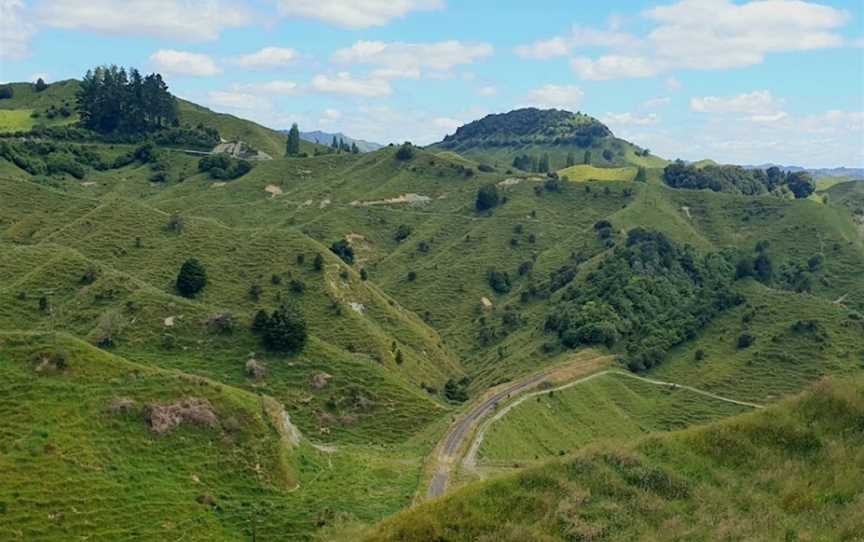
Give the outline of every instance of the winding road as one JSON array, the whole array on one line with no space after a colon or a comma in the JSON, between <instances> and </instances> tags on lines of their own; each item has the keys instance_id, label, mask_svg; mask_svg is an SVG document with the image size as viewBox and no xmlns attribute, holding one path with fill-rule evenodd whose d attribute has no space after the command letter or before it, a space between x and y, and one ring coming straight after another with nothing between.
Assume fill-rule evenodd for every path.
<instances>
[{"instance_id":1,"label":"winding road","mask_svg":"<svg viewBox=\"0 0 864 542\"><path fill-rule=\"evenodd\" d=\"M763 408L762 405L725 397L693 387L639 376L629 372L613 369L599 370L604 366L609 366L610 356L597 356L589 359L580 358L559 367L545 370L491 392L488 396L483 397L462 416L453 423L431 457L432 475L426 495L427 499L442 496L447 490L451 478L460 465L473 466L476 461L476 456L488 428L525 400L535 396L569 388L608 374L616 374L655 385L685 390L714 399L752 408ZM542 383L561 382L565 380L564 384L537 391L528 392ZM498 408L502 402L508 403L504 408Z\"/></svg>"}]
</instances>

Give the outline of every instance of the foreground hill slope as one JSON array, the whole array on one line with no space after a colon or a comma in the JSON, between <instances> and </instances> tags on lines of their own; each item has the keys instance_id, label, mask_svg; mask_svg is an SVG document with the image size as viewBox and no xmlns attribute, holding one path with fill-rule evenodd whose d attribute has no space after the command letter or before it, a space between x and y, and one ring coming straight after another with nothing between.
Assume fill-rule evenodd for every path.
<instances>
[{"instance_id":1,"label":"foreground hill slope","mask_svg":"<svg viewBox=\"0 0 864 542\"><path fill-rule=\"evenodd\" d=\"M643 439L623 448L598 446L577 455L514 475L472 486L443 499L420 506L388 520L365 539L371 541L419 541L536 540L541 541L647 539L715 540L719 539L858 540L864 529L864 456L860 453L864 440L864 382L860 380L824 382L800 396L764 410L704 427Z\"/></svg>"}]
</instances>

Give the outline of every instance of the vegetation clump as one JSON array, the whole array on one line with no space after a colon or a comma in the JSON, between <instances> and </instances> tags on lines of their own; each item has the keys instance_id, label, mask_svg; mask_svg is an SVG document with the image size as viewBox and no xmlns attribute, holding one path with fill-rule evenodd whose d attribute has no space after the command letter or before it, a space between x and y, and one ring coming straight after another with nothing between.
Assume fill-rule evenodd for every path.
<instances>
[{"instance_id":1,"label":"vegetation clump","mask_svg":"<svg viewBox=\"0 0 864 542\"><path fill-rule=\"evenodd\" d=\"M176 281L176 290L184 297L192 298L202 290L207 284L207 275L206 270L202 264L195 258L190 258L183 263L179 271Z\"/></svg>"},{"instance_id":2,"label":"vegetation clump","mask_svg":"<svg viewBox=\"0 0 864 542\"><path fill-rule=\"evenodd\" d=\"M288 305L283 305L269 314L262 311L256 314L254 326L261 338L263 346L270 351L295 354L301 352L305 347L308 337L306 320L298 310Z\"/></svg>"},{"instance_id":3,"label":"vegetation clump","mask_svg":"<svg viewBox=\"0 0 864 542\"><path fill-rule=\"evenodd\" d=\"M252 163L248 161L234 158L225 154L215 154L217 155L206 156L199 161L198 168L200 172L208 172L210 177L215 180L233 180L242 176L252 170Z\"/></svg>"},{"instance_id":4,"label":"vegetation clump","mask_svg":"<svg viewBox=\"0 0 864 542\"><path fill-rule=\"evenodd\" d=\"M475 202L475 208L479 211L485 211L493 208L499 205L500 199L496 184L490 183L482 186L478 190Z\"/></svg>"}]
</instances>

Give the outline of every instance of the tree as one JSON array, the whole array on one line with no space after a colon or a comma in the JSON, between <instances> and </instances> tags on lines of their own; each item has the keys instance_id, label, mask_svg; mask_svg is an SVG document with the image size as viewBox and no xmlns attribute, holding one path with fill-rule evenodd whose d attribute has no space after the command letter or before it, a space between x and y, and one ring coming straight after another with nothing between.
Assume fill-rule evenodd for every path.
<instances>
[{"instance_id":1,"label":"tree","mask_svg":"<svg viewBox=\"0 0 864 542\"><path fill-rule=\"evenodd\" d=\"M308 336L305 318L297 309L288 305L283 305L275 311L266 319L261 336L263 345L269 350L296 354L304 349Z\"/></svg>"},{"instance_id":2,"label":"tree","mask_svg":"<svg viewBox=\"0 0 864 542\"><path fill-rule=\"evenodd\" d=\"M206 286L207 282L206 268L195 258L190 258L183 263L178 274L176 281L176 287L179 293L185 297L192 298Z\"/></svg>"},{"instance_id":3,"label":"tree","mask_svg":"<svg viewBox=\"0 0 864 542\"><path fill-rule=\"evenodd\" d=\"M289 131L288 136L286 147L286 155L291 156L298 156L300 153L300 138L299 129L297 123L293 123Z\"/></svg>"},{"instance_id":4,"label":"tree","mask_svg":"<svg viewBox=\"0 0 864 542\"><path fill-rule=\"evenodd\" d=\"M611 150L607 149L605 149L602 153L604 160L608 161L612 161L613 157L613 154Z\"/></svg>"},{"instance_id":5,"label":"tree","mask_svg":"<svg viewBox=\"0 0 864 542\"><path fill-rule=\"evenodd\" d=\"M769 284L773 278L773 265L771 260L767 253L763 252L758 255L753 264L754 273L757 280L765 284Z\"/></svg>"},{"instance_id":6,"label":"tree","mask_svg":"<svg viewBox=\"0 0 864 542\"><path fill-rule=\"evenodd\" d=\"M262 309L257 311L253 319L251 327L251 333L258 335L263 334L263 333L269 324L269 316L266 311Z\"/></svg>"},{"instance_id":7,"label":"tree","mask_svg":"<svg viewBox=\"0 0 864 542\"><path fill-rule=\"evenodd\" d=\"M586 150L584 154L583 160L583 164L587 165L591 163L591 151Z\"/></svg>"},{"instance_id":8,"label":"tree","mask_svg":"<svg viewBox=\"0 0 864 542\"><path fill-rule=\"evenodd\" d=\"M402 161L406 161L412 159L416 154L415 150L413 146L410 142L405 142L400 146L395 155L398 160Z\"/></svg>"},{"instance_id":9,"label":"tree","mask_svg":"<svg viewBox=\"0 0 864 542\"><path fill-rule=\"evenodd\" d=\"M13 98L14 94L13 88L9 85L2 85L0 88L0 99L9 99Z\"/></svg>"},{"instance_id":10,"label":"tree","mask_svg":"<svg viewBox=\"0 0 864 542\"><path fill-rule=\"evenodd\" d=\"M44 80L42 77L38 78L34 85L34 90L37 92L41 92L48 88L48 85Z\"/></svg>"},{"instance_id":11,"label":"tree","mask_svg":"<svg viewBox=\"0 0 864 542\"><path fill-rule=\"evenodd\" d=\"M805 171L801 171L788 174L786 183L791 192L793 193L796 199L803 199L809 197L815 190L815 183L811 175Z\"/></svg>"},{"instance_id":12,"label":"tree","mask_svg":"<svg viewBox=\"0 0 864 542\"><path fill-rule=\"evenodd\" d=\"M353 264L354 258L354 252L352 246L344 239L342 239L331 244L330 250L339 257L346 263L350 265Z\"/></svg>"},{"instance_id":13,"label":"tree","mask_svg":"<svg viewBox=\"0 0 864 542\"><path fill-rule=\"evenodd\" d=\"M313 263L313 267L315 271L319 271L320 272L323 268L324 263L324 259L322 255L319 252L315 257Z\"/></svg>"},{"instance_id":14,"label":"tree","mask_svg":"<svg viewBox=\"0 0 864 542\"><path fill-rule=\"evenodd\" d=\"M641 166L639 166L637 170L637 173L634 179L635 182L640 182L644 183L647 182L646 168Z\"/></svg>"},{"instance_id":15,"label":"tree","mask_svg":"<svg viewBox=\"0 0 864 542\"><path fill-rule=\"evenodd\" d=\"M511 288L511 282L508 273L491 270L488 274L487 279L490 286L497 294L504 294L510 292Z\"/></svg>"},{"instance_id":16,"label":"tree","mask_svg":"<svg viewBox=\"0 0 864 542\"><path fill-rule=\"evenodd\" d=\"M356 142L352 142L351 145L350 150L352 154L359 154L360 151L358 146L357 146Z\"/></svg>"},{"instance_id":17,"label":"tree","mask_svg":"<svg viewBox=\"0 0 864 542\"><path fill-rule=\"evenodd\" d=\"M475 208L479 211L483 211L494 208L498 205L500 200L496 184L490 183L479 187L475 203Z\"/></svg>"},{"instance_id":18,"label":"tree","mask_svg":"<svg viewBox=\"0 0 864 542\"><path fill-rule=\"evenodd\" d=\"M412 228L408 225L404 224L400 224L397 229L394 235L394 241L400 242L406 239L410 236L412 232Z\"/></svg>"},{"instance_id":19,"label":"tree","mask_svg":"<svg viewBox=\"0 0 864 542\"><path fill-rule=\"evenodd\" d=\"M544 153L541 158L538 167L538 172L543 173L548 173L550 170L550 158L548 153Z\"/></svg>"},{"instance_id":20,"label":"tree","mask_svg":"<svg viewBox=\"0 0 864 542\"><path fill-rule=\"evenodd\" d=\"M576 165L576 159L575 154L573 151L569 151L566 160L566 166L569 167Z\"/></svg>"}]
</instances>

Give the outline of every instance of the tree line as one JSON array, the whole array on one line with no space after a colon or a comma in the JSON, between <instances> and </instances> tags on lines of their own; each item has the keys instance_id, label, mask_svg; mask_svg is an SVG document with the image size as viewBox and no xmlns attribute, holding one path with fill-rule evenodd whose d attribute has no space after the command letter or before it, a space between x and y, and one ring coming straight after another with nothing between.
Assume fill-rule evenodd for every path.
<instances>
[{"instance_id":1,"label":"tree line","mask_svg":"<svg viewBox=\"0 0 864 542\"><path fill-rule=\"evenodd\" d=\"M782 196L789 193L797 199L808 198L815 190L815 182L808 172L785 172L777 167L771 167L766 170L758 169L748 169L738 166L725 165L719 166L711 165L700 167L677 160L664 169L664 182L674 188L697 189L707 189L717 192L724 192L748 195L757 195L772 194Z\"/></svg>"},{"instance_id":2,"label":"tree line","mask_svg":"<svg viewBox=\"0 0 864 542\"><path fill-rule=\"evenodd\" d=\"M177 102L159 73L154 73L144 76L135 68L126 69L115 65L98 67L87 71L81 83L76 99L82 126L97 132L108 134L115 133L138 134L178 125Z\"/></svg>"}]
</instances>

